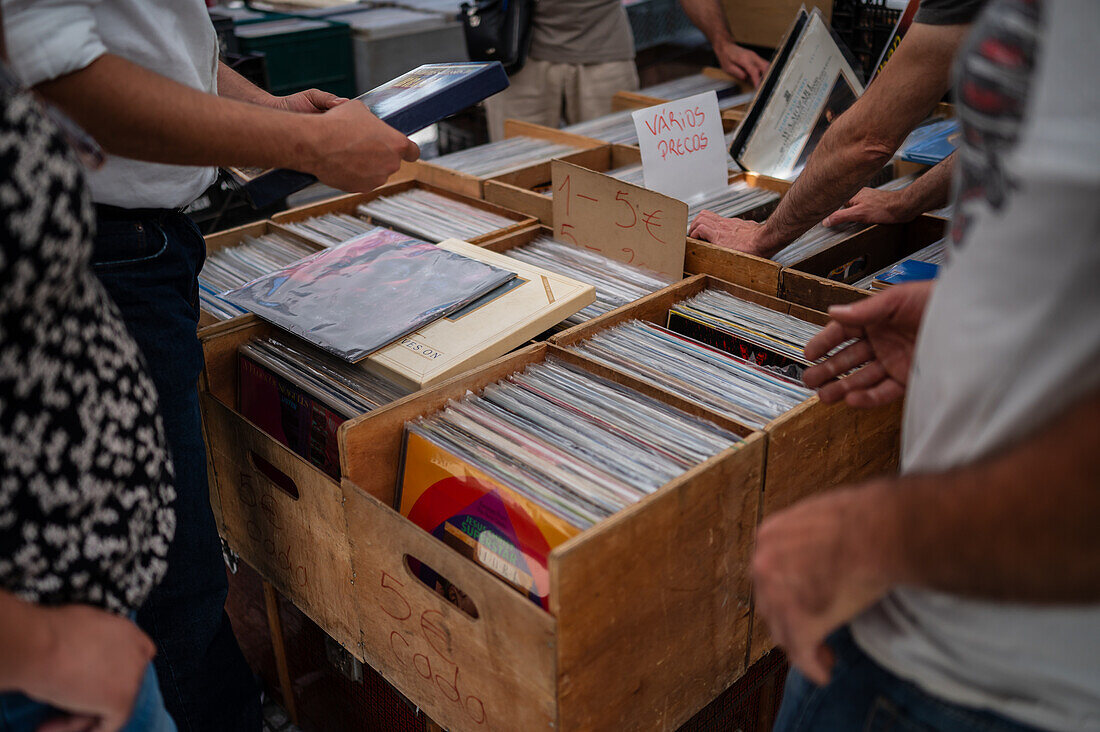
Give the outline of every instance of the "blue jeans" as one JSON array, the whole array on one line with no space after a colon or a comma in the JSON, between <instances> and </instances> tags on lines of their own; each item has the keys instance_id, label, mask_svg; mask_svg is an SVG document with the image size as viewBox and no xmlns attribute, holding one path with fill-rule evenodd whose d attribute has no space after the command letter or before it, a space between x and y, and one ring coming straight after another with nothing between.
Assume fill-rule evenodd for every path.
<instances>
[{"instance_id":1,"label":"blue jeans","mask_svg":"<svg viewBox=\"0 0 1100 732\"><path fill-rule=\"evenodd\" d=\"M228 586L218 533L209 502L207 467L196 386L204 358L197 338L198 304L197 275L205 260L205 244L195 224L183 214L165 211L128 211L98 207L92 267L121 311L129 331L137 342L158 392L160 409L175 469L177 529L169 550L167 574L138 613L137 622L153 639L158 649L155 664L167 707L182 732L261 729L259 690L241 652L224 609Z\"/></svg>"},{"instance_id":2,"label":"blue jeans","mask_svg":"<svg viewBox=\"0 0 1100 732\"><path fill-rule=\"evenodd\" d=\"M773 732L799 732L805 730L861 730L865 732L929 732L943 730L962 732L1031 732L1034 728L1017 723L990 712L961 706L936 698L878 665L855 644L846 626L832 635L827 641L835 653L836 661L829 684L819 687L792 668L788 676L781 706Z\"/></svg>"},{"instance_id":3,"label":"blue jeans","mask_svg":"<svg viewBox=\"0 0 1100 732\"><path fill-rule=\"evenodd\" d=\"M143 680L130 719L120 732L177 732L177 728L166 710L153 666L149 665ZM42 723L66 713L17 693L0 694L0 732L35 732Z\"/></svg>"}]
</instances>

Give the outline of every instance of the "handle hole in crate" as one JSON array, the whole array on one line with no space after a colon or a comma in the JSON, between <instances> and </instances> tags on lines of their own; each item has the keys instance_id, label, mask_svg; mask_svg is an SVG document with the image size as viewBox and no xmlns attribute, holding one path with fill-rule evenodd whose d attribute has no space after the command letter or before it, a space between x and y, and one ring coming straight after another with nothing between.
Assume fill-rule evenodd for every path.
<instances>
[{"instance_id":1,"label":"handle hole in crate","mask_svg":"<svg viewBox=\"0 0 1100 732\"><path fill-rule=\"evenodd\" d=\"M253 467L279 489L296 501L300 498L299 491L294 481L270 462L253 451L249 451L249 459Z\"/></svg>"},{"instance_id":2,"label":"handle hole in crate","mask_svg":"<svg viewBox=\"0 0 1100 732\"><path fill-rule=\"evenodd\" d=\"M425 563L406 553L403 557L405 567L409 574L428 588L442 597L472 619L479 619L479 612L475 603L468 595L448 579Z\"/></svg>"}]
</instances>

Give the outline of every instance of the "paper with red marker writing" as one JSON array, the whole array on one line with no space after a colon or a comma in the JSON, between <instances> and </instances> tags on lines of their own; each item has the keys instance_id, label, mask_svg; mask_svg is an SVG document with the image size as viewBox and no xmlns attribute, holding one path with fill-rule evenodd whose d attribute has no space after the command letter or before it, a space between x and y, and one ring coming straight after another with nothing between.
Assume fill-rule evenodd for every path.
<instances>
[{"instance_id":1,"label":"paper with red marker writing","mask_svg":"<svg viewBox=\"0 0 1100 732\"><path fill-rule=\"evenodd\" d=\"M728 183L728 170L721 119L716 92L708 92L636 111L633 116L639 140L646 188L683 200L723 187Z\"/></svg>"}]
</instances>

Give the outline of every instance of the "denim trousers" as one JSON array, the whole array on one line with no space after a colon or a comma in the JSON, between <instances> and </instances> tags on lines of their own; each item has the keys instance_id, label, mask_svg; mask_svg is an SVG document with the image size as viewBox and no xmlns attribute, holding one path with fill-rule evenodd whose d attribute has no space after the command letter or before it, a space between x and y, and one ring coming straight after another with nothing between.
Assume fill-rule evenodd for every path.
<instances>
[{"instance_id":1,"label":"denim trousers","mask_svg":"<svg viewBox=\"0 0 1100 732\"><path fill-rule=\"evenodd\" d=\"M145 674L129 720L120 732L177 732L177 728L166 709L152 663ZM0 694L0 732L34 732L45 722L66 713L20 694Z\"/></svg>"},{"instance_id":2,"label":"denim trousers","mask_svg":"<svg viewBox=\"0 0 1100 732\"><path fill-rule=\"evenodd\" d=\"M789 672L779 713L774 728L774 732L799 732L813 730L848 730L867 732L1037 732L1032 728L984 710L965 707L939 699L879 666L856 645L847 627L831 635L827 642L835 653L836 661L829 683L819 687L793 668Z\"/></svg>"},{"instance_id":3,"label":"denim trousers","mask_svg":"<svg viewBox=\"0 0 1100 732\"><path fill-rule=\"evenodd\" d=\"M98 206L92 268L110 294L141 351L158 393L160 410L175 469L177 529L169 549L167 574L137 614L138 625L153 638L158 650L154 663L167 708L182 732L249 731L261 729L260 693L237 643L224 608L228 587L218 532L209 501L207 469L197 389L204 356L196 335L198 316L197 276L205 258L205 243L196 225L182 213L156 210L125 210Z\"/></svg>"}]
</instances>

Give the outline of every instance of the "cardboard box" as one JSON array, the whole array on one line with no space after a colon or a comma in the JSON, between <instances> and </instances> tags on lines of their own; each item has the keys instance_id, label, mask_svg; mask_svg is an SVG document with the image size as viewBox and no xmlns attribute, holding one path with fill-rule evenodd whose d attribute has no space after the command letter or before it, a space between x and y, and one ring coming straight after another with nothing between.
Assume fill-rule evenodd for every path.
<instances>
[{"instance_id":1,"label":"cardboard box","mask_svg":"<svg viewBox=\"0 0 1100 732\"><path fill-rule=\"evenodd\" d=\"M728 27L737 43L776 49L782 40L801 6L805 4L808 11L814 7L820 8L827 22L831 19L833 0L814 0L807 2L800 0L721 0Z\"/></svg>"},{"instance_id":2,"label":"cardboard box","mask_svg":"<svg viewBox=\"0 0 1100 732\"><path fill-rule=\"evenodd\" d=\"M825 405L815 395L795 408L769 422L764 429L767 439L764 488L761 506L761 520L815 493L856 482L879 474L896 472L899 448L901 413L901 402L877 409L859 410L840 404ZM673 305L706 289L719 289L739 297L823 326L829 320L824 314L762 293L705 276L696 276L555 336L551 340L556 346L571 346L619 323L636 319L667 325L668 312ZM750 664L774 646L763 624L754 624L749 659Z\"/></svg>"},{"instance_id":3,"label":"cardboard box","mask_svg":"<svg viewBox=\"0 0 1100 732\"><path fill-rule=\"evenodd\" d=\"M368 193L347 194L291 209L271 216L271 221L277 229L289 232L283 225L293 222L298 222L328 213L342 213L369 221L369 217L357 213L358 206L369 201L416 188L427 190L463 203L513 220L513 224L493 232L469 239L471 243L480 244L529 226L534 223L534 219L527 215L480 199L462 195L418 180L410 180L394 183L388 183Z\"/></svg>"},{"instance_id":4,"label":"cardboard box","mask_svg":"<svg viewBox=\"0 0 1100 732\"><path fill-rule=\"evenodd\" d=\"M484 198L483 191L484 182L491 176L479 177L442 167L430 160L413 163L417 180L473 198ZM523 136L532 137L575 146L577 151L600 147L606 145L602 141L523 121L509 119L504 122L504 138ZM567 154L573 155L576 151Z\"/></svg>"}]
</instances>

